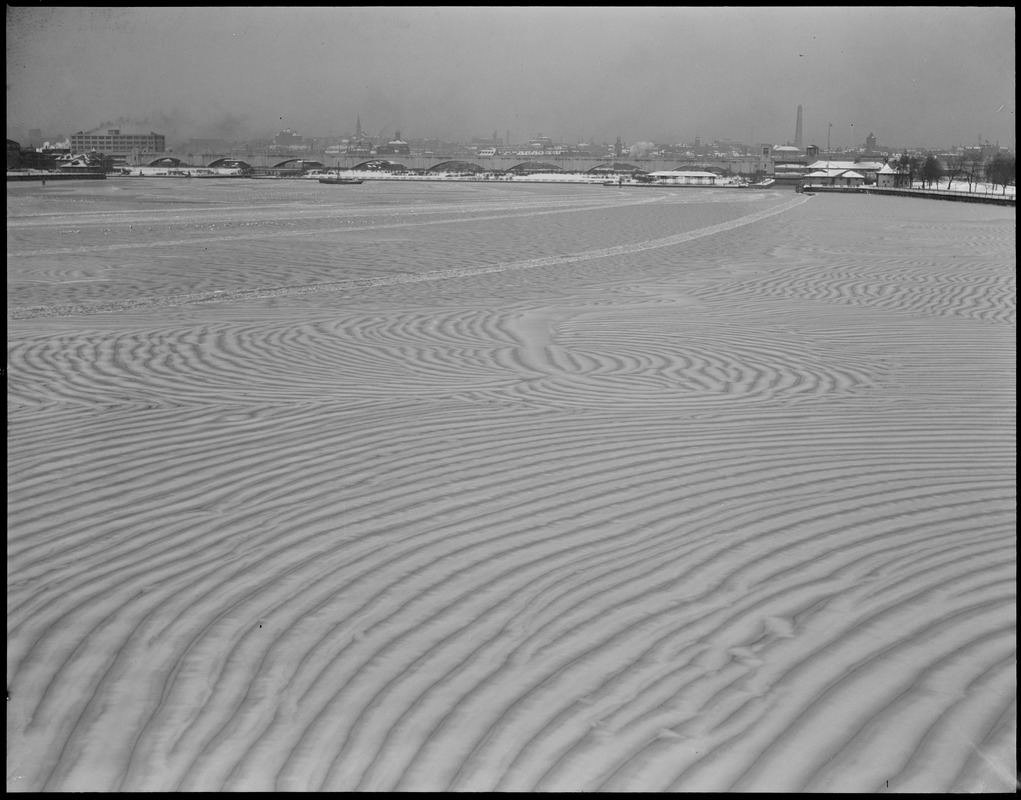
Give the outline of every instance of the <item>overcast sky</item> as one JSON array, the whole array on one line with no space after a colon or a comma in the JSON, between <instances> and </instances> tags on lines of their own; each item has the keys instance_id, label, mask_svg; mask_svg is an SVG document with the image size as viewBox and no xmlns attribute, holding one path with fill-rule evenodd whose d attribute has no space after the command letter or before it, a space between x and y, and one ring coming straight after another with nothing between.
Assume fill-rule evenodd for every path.
<instances>
[{"instance_id":1,"label":"overcast sky","mask_svg":"<svg viewBox=\"0 0 1021 800\"><path fill-rule=\"evenodd\" d=\"M794 139L797 105L804 106L804 144L854 146L874 131L881 146L947 146L984 140L1015 146L1015 12L1012 7L714 8L620 7L607 8L494 7L222 8L7 8L7 137L25 141L30 127L53 139L79 131L118 127L125 133L163 132L172 144L192 137L267 138L287 127L307 137L352 133L359 116L366 135L461 139L498 134L519 143L541 132L557 141L691 142L696 136L781 144Z\"/></svg>"}]
</instances>

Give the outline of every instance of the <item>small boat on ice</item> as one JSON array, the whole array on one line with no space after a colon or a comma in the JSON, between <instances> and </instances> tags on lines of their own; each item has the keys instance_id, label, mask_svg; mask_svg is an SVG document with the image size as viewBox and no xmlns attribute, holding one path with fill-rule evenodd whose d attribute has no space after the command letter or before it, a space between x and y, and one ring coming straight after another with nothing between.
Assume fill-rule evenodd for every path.
<instances>
[{"instance_id":1,"label":"small boat on ice","mask_svg":"<svg viewBox=\"0 0 1021 800\"><path fill-rule=\"evenodd\" d=\"M343 175L339 167L332 173L325 173L317 179L323 184L339 185L358 184L362 183L364 179Z\"/></svg>"}]
</instances>

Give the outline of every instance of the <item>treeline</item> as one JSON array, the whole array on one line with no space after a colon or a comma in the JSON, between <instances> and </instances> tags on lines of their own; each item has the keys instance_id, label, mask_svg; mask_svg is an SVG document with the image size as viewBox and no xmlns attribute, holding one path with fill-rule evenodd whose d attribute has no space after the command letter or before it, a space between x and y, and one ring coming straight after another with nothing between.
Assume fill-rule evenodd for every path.
<instances>
[{"instance_id":1,"label":"treeline","mask_svg":"<svg viewBox=\"0 0 1021 800\"><path fill-rule=\"evenodd\" d=\"M946 156L941 159L930 153L923 158L915 156L902 155L897 165L907 172L910 181L920 180L925 188L939 188L939 181L946 179L946 188L950 189L954 181L967 181L970 192L974 190L975 185L984 181L1000 187L1006 194L1006 187L1016 185L1016 156L1002 152L987 160L982 158L981 154L965 152L957 155Z\"/></svg>"}]
</instances>

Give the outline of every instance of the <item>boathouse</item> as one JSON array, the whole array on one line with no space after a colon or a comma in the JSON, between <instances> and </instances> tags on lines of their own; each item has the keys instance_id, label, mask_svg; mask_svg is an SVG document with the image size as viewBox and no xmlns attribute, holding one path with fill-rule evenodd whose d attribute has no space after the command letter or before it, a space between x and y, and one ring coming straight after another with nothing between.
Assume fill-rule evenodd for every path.
<instances>
[{"instance_id":1,"label":"boathouse","mask_svg":"<svg viewBox=\"0 0 1021 800\"><path fill-rule=\"evenodd\" d=\"M876 173L876 185L881 188L911 188L911 184L909 172L905 169L900 167L894 168L888 162Z\"/></svg>"},{"instance_id":2,"label":"boathouse","mask_svg":"<svg viewBox=\"0 0 1021 800\"><path fill-rule=\"evenodd\" d=\"M865 176L855 170L847 169L823 169L812 171L805 176L804 185L817 186L854 187L862 186L866 181Z\"/></svg>"},{"instance_id":3,"label":"boathouse","mask_svg":"<svg viewBox=\"0 0 1021 800\"><path fill-rule=\"evenodd\" d=\"M825 170L846 171L851 170L862 175L866 184L875 184L877 175L884 165L883 161L853 161L824 159L816 161L808 165L807 173Z\"/></svg>"}]
</instances>

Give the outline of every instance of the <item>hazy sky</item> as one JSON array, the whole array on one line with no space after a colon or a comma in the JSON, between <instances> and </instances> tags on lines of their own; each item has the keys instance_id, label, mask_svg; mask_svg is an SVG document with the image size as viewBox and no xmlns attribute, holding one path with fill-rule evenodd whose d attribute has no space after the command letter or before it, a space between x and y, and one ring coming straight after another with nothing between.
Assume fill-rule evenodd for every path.
<instances>
[{"instance_id":1,"label":"hazy sky","mask_svg":"<svg viewBox=\"0 0 1021 800\"><path fill-rule=\"evenodd\" d=\"M29 128L40 128L47 138L116 126L126 133L164 132L171 144L191 137L266 138L287 127L307 137L353 132L357 117L369 135L459 139L507 133L518 143L541 132L559 142L610 141L668 143L725 138L780 144L794 139L797 105L804 106L804 143L858 145L871 130L882 146L946 146L983 139L1015 146L1015 12L1012 7L716 8L618 7L611 8L491 7L7 8L7 137L26 141Z\"/></svg>"}]
</instances>

